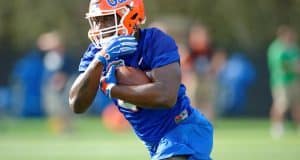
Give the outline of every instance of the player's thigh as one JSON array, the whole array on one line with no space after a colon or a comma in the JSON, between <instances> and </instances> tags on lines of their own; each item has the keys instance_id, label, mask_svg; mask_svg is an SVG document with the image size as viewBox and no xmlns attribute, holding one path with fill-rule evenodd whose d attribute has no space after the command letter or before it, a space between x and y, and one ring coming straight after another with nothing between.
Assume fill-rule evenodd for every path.
<instances>
[{"instance_id":1,"label":"player's thigh","mask_svg":"<svg viewBox=\"0 0 300 160\"><path fill-rule=\"evenodd\" d=\"M172 157L165 160L188 160L188 157L186 156L175 156L177 157Z\"/></svg>"}]
</instances>

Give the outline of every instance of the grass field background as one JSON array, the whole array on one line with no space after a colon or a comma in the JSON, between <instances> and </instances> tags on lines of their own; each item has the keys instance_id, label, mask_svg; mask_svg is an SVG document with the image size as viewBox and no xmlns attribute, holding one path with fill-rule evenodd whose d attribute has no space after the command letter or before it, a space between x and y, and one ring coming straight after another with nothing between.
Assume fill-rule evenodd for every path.
<instances>
[{"instance_id":1,"label":"grass field background","mask_svg":"<svg viewBox=\"0 0 300 160\"><path fill-rule=\"evenodd\" d=\"M62 135L53 135L48 129L46 120L42 119L28 120L8 120L0 119L0 160L145 160L149 159L147 152L142 144L131 131L120 134L113 133L105 129L98 118L93 118L77 117L75 123L75 129L72 134ZM279 140L272 140L269 135L269 125L267 120L253 119L226 119L215 122L215 137L214 150L212 156L214 160L300 160L300 136L297 135L291 124L287 124L287 131L285 136Z\"/></svg>"}]
</instances>

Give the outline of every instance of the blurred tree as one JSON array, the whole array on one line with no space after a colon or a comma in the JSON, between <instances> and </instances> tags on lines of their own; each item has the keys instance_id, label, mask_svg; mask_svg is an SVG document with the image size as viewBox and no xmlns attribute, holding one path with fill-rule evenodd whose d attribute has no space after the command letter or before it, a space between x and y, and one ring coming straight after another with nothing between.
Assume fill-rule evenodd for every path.
<instances>
[{"instance_id":1,"label":"blurred tree","mask_svg":"<svg viewBox=\"0 0 300 160\"><path fill-rule=\"evenodd\" d=\"M186 19L192 23L199 22L206 24L212 33L215 45L219 46L232 50L241 50L248 54L252 61L259 70L258 77L259 79L252 98L251 96L249 106L265 107L269 106L270 100L264 96L270 94L267 87L268 80L267 78L268 72L266 64L265 53L268 45L275 36L275 32L278 25L285 23L294 26L300 33L300 21L298 20L300 13L300 0L188 0L184 1L174 0L145 0L148 22L151 22L160 18L169 19L170 17L179 16L183 19ZM1 56L0 61L0 86L7 84L10 71L12 66L16 60L30 49L35 47L36 38L42 33L54 30L60 31L63 35L68 52L79 58L89 42L87 37L87 33L89 26L87 20L85 20L85 14L88 10L88 0L0 0L0 52ZM252 107L249 112L260 112L267 113L268 108L260 108L260 110ZM178 37L184 37L181 32Z\"/></svg>"},{"instance_id":2,"label":"blurred tree","mask_svg":"<svg viewBox=\"0 0 300 160\"><path fill-rule=\"evenodd\" d=\"M159 17L166 15L170 15L174 16L178 15L187 17L191 22L198 21L208 25L212 32L216 44L225 47L237 50L243 49L255 57L264 50L273 37L276 27L282 23L288 23L296 26L299 31L300 23L298 20L300 13L300 0L243 0L190 0L186 1L170 0L145 0L148 19L148 23ZM7 55L2 59L11 59L19 56L27 50L34 47L35 41L38 35L49 30L58 29L63 33L67 46L75 56L79 57L81 53L89 42L87 37L88 23L84 18L85 13L88 9L88 2L80 0L28 0L24 1L20 0L0 0L0 52ZM0 68L1 76L4 71Z\"/></svg>"},{"instance_id":3,"label":"blurred tree","mask_svg":"<svg viewBox=\"0 0 300 160\"><path fill-rule=\"evenodd\" d=\"M208 25L213 31L216 41L224 46L243 48L248 50L257 49L261 49L270 40L277 25L281 23L290 23L296 26L300 26L300 22L297 19L300 12L298 9L300 6L300 1L296 0L254 0L250 1L246 0L232 0L228 1L224 0L193 0L185 1L183 6L182 1L166 0L162 1L158 0L145 1L147 7L148 20L151 21L160 16L165 15L183 15L194 21L195 20L200 21ZM0 0L0 42L11 41L9 46L5 46L16 48L16 51L22 51L29 48L33 43L38 35L43 32L55 29L61 30L67 42L68 46L78 48L85 46L88 41L86 37L86 33L88 26L84 18L86 12L88 8L88 4L86 1L78 0L69 1L65 0L28 0L24 1L18 0L9 0L11 1Z\"/></svg>"}]
</instances>

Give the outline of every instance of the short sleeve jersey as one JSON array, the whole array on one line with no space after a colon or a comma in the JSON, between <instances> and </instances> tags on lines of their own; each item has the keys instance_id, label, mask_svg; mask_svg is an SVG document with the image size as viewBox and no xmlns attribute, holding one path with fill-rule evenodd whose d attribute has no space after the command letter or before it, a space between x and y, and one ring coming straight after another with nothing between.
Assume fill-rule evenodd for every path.
<instances>
[{"instance_id":1,"label":"short sleeve jersey","mask_svg":"<svg viewBox=\"0 0 300 160\"><path fill-rule=\"evenodd\" d=\"M268 62L271 75L271 83L272 87L285 86L290 84L296 80L298 76L296 73L291 70L286 70L285 66L288 66L289 68L293 68L297 66L299 62L300 58L300 53L298 48L296 47L286 47L281 41L277 40L273 42L269 48L268 53Z\"/></svg>"},{"instance_id":2,"label":"short sleeve jersey","mask_svg":"<svg viewBox=\"0 0 300 160\"><path fill-rule=\"evenodd\" d=\"M185 86L181 84L178 92L176 104L172 108L168 109L144 109L144 107L137 107L137 110L128 109L119 104L117 100L114 100L120 111L130 123L138 137L144 141L150 143L156 143L169 131L176 127L177 124L175 120L176 116L186 109L191 109L190 102L189 98L186 95L186 90ZM121 57L116 60L123 60L126 66L130 66L144 71L150 71L157 68L163 67L170 64L175 63L180 63L180 58L177 46L175 42L171 37L159 30L155 28L148 28L140 31L140 37L138 41L138 49L134 54ZM85 60L89 59L93 59L94 54L99 51L92 44L85 54L83 58L79 67L79 71L84 71L87 66Z\"/></svg>"}]
</instances>

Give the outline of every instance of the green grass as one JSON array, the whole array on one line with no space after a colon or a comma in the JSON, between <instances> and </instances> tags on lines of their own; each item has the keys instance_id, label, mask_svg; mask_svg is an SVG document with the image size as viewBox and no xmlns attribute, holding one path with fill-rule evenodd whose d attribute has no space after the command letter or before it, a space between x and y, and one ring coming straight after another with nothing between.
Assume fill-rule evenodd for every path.
<instances>
[{"instance_id":1,"label":"green grass","mask_svg":"<svg viewBox=\"0 0 300 160\"><path fill-rule=\"evenodd\" d=\"M104 129L98 118L87 118L77 117L73 134L56 136L52 134L48 131L46 120L0 120L0 160L121 160L140 160L149 159L147 152L142 144L135 136L132 132L118 134L110 132ZM269 135L268 129L269 125L267 120L234 119L229 120L220 120L215 125L215 141L213 155L213 159L218 160L300 160L300 136L297 136L290 123L287 127L287 133L281 140L272 140Z\"/></svg>"}]
</instances>

